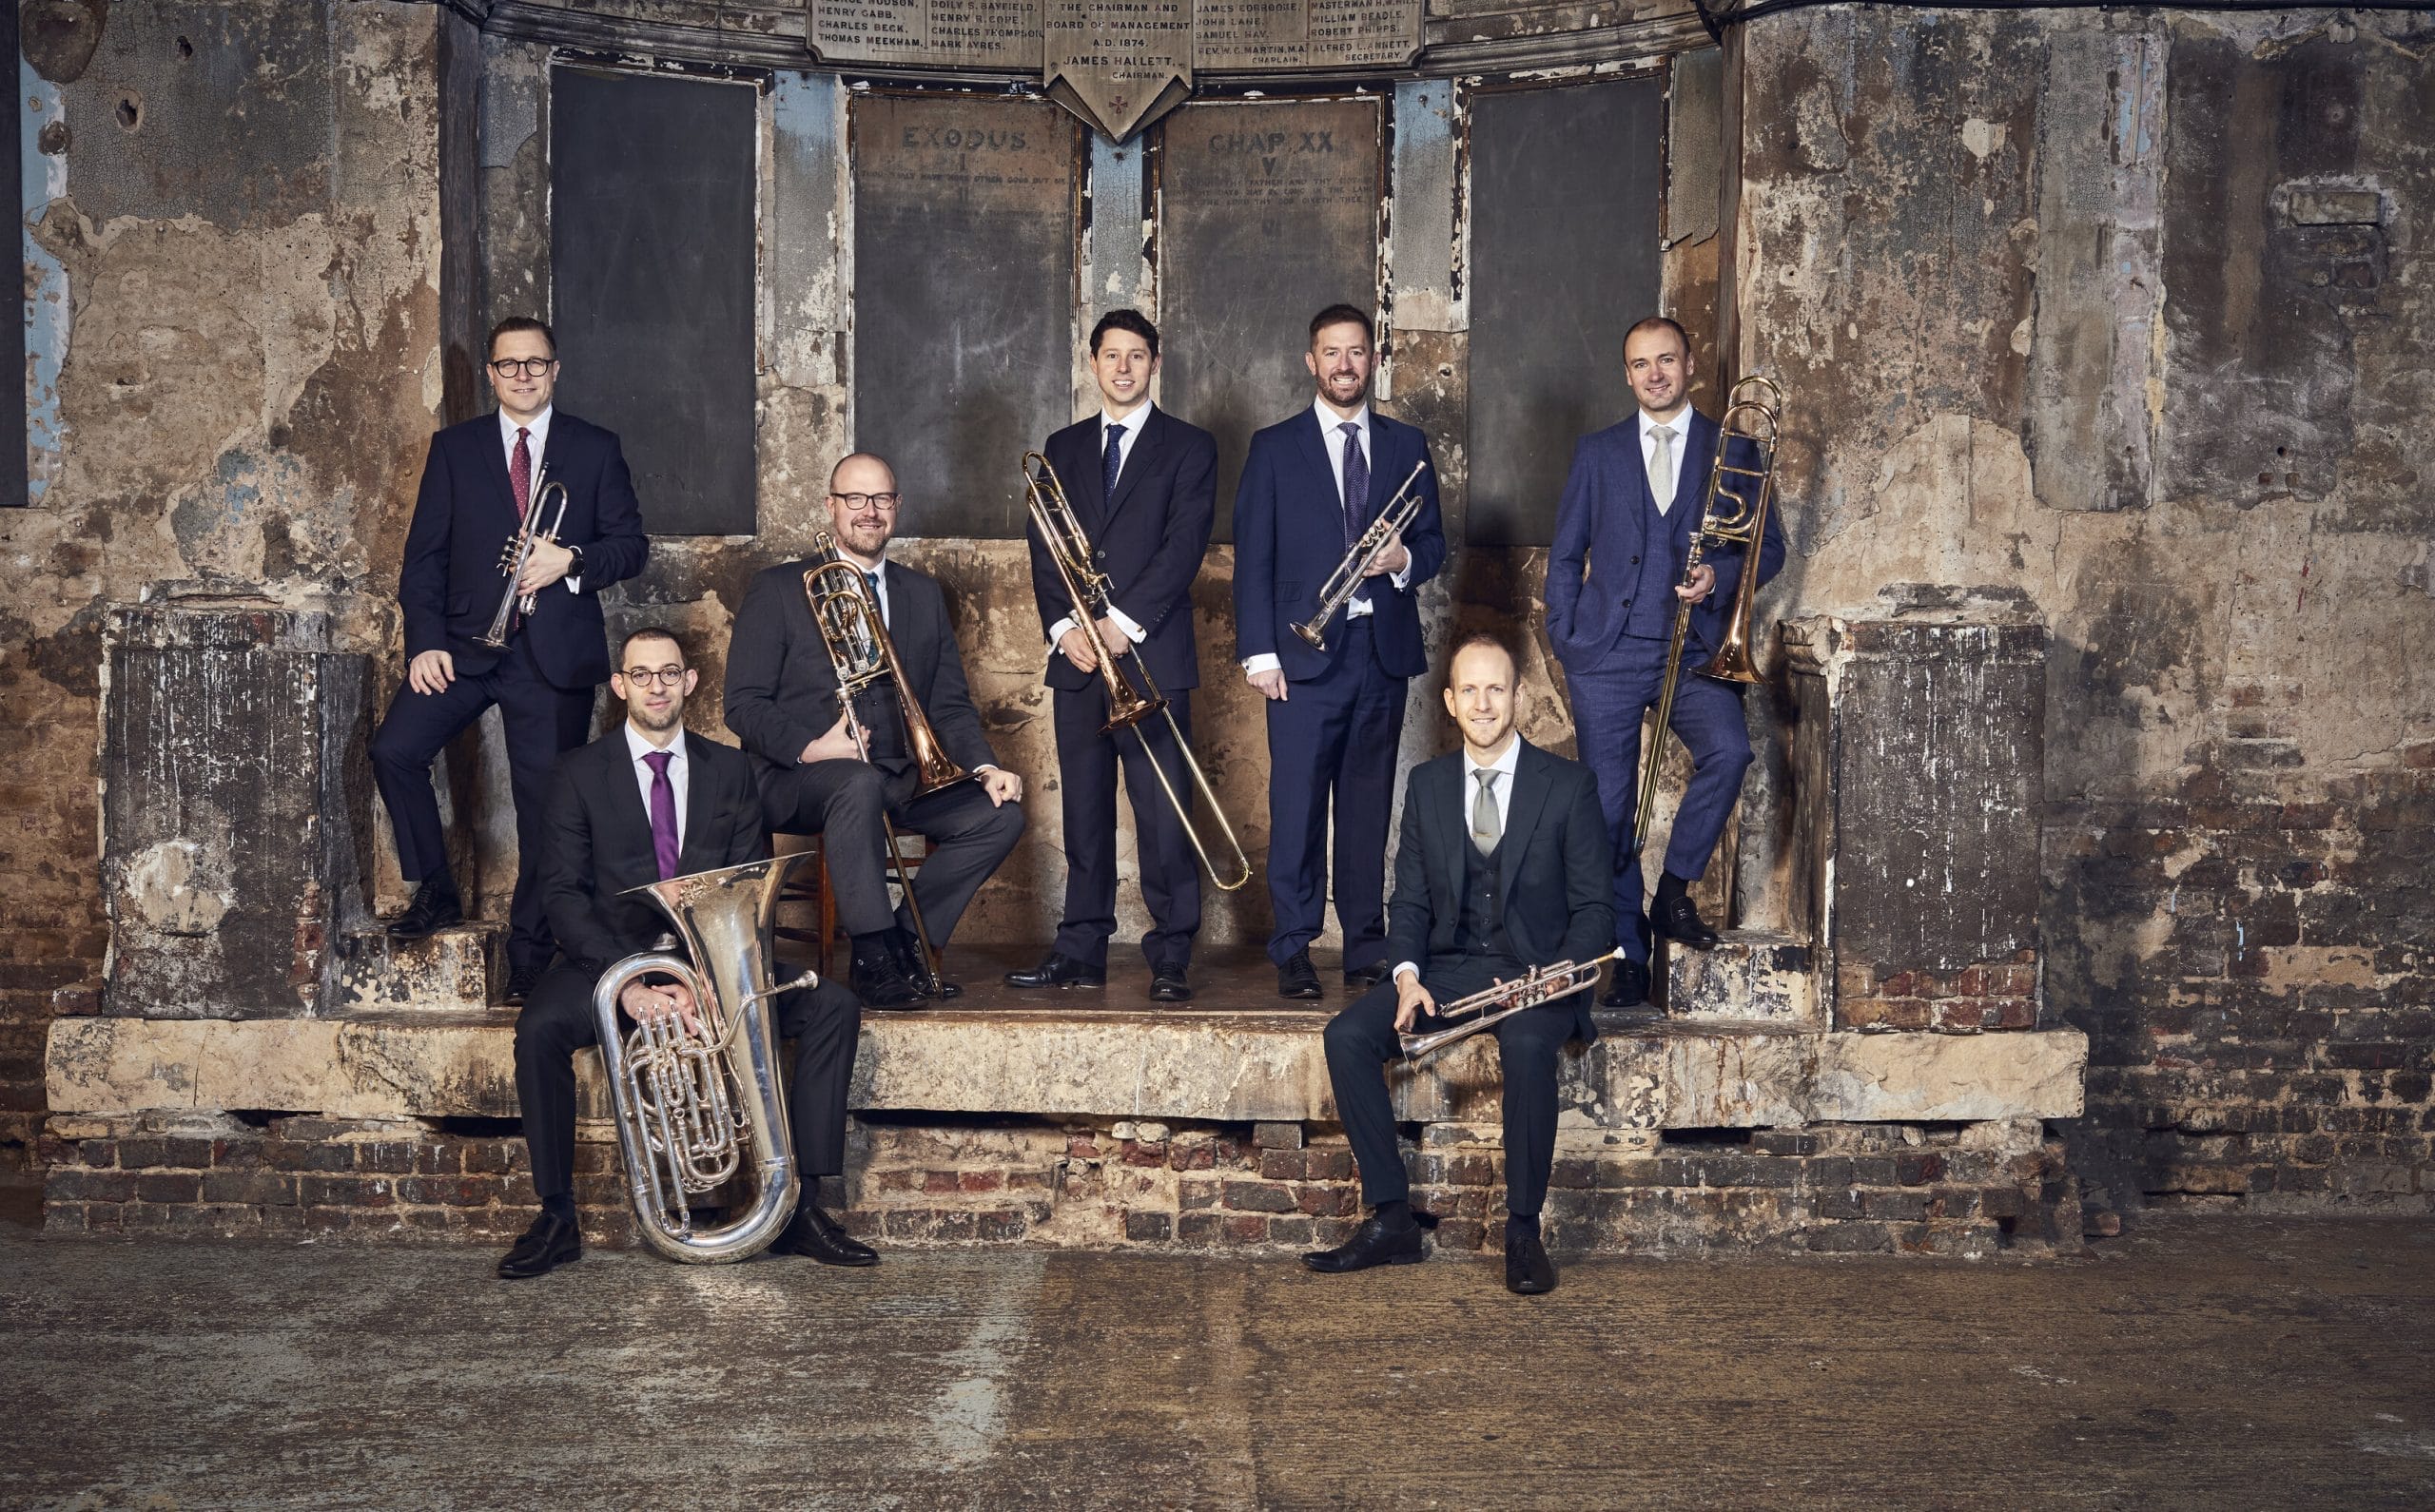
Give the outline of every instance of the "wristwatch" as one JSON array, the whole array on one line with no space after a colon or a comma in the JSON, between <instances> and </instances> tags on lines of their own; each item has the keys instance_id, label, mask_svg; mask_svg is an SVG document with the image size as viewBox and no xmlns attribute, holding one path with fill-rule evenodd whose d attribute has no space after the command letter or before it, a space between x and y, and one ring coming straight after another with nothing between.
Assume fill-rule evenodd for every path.
<instances>
[{"instance_id":1,"label":"wristwatch","mask_svg":"<svg viewBox=\"0 0 2435 1512\"><path fill-rule=\"evenodd\" d=\"M572 557L566 572L567 577L578 578L583 575L584 566L583 552L581 546L572 546L567 548Z\"/></svg>"}]
</instances>

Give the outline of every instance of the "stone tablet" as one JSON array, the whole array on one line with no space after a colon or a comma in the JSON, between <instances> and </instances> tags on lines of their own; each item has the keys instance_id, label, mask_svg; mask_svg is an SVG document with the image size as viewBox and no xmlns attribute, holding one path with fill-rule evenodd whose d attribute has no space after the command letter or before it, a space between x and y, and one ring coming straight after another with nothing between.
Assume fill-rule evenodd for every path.
<instances>
[{"instance_id":1,"label":"stone tablet","mask_svg":"<svg viewBox=\"0 0 2435 1512\"><path fill-rule=\"evenodd\" d=\"M1043 25L1042 0L812 0L810 23L812 47L822 60L833 63L910 63L927 66L1032 70L1041 67Z\"/></svg>"},{"instance_id":2,"label":"stone tablet","mask_svg":"<svg viewBox=\"0 0 2435 1512\"><path fill-rule=\"evenodd\" d=\"M1218 539L1230 540L1234 492L1251 434L1311 405L1315 384L1304 365L1310 318L1330 303L1344 302L1375 311L1378 206L1382 189L1381 122L1376 100L1208 103L1189 105L1162 124L1162 396L1171 411L1216 435L1218 449Z\"/></svg>"},{"instance_id":3,"label":"stone tablet","mask_svg":"<svg viewBox=\"0 0 2435 1512\"><path fill-rule=\"evenodd\" d=\"M1043 75L1054 97L1114 140L1120 142L1188 96L1192 81L1194 0L1046 0Z\"/></svg>"}]
</instances>

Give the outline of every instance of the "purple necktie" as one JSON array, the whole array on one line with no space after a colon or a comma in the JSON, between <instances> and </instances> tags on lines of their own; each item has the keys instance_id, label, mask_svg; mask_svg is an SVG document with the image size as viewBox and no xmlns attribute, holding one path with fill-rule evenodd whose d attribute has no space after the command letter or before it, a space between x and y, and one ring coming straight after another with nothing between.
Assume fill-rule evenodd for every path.
<instances>
[{"instance_id":1,"label":"purple necktie","mask_svg":"<svg viewBox=\"0 0 2435 1512\"><path fill-rule=\"evenodd\" d=\"M1356 543L1368 524L1367 503L1370 482L1369 466L1359 441L1359 425L1347 420L1339 425L1345 436L1342 468L1344 540L1348 548Z\"/></svg>"},{"instance_id":2,"label":"purple necktie","mask_svg":"<svg viewBox=\"0 0 2435 1512\"><path fill-rule=\"evenodd\" d=\"M672 758L671 752L655 751L645 754L643 760L652 766L653 772L650 800L651 822L659 878L665 880L678 876L679 849L677 817L673 788L668 774L668 766Z\"/></svg>"}]
</instances>

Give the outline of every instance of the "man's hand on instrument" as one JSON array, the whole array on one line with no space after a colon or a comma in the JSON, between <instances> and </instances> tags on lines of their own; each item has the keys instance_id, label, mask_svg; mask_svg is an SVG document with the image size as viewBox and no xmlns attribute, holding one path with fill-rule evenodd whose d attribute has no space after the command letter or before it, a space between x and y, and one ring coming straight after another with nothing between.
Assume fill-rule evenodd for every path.
<instances>
[{"instance_id":1,"label":"man's hand on instrument","mask_svg":"<svg viewBox=\"0 0 2435 1512\"><path fill-rule=\"evenodd\" d=\"M1677 595L1687 603L1698 604L1713 591L1716 582L1715 569L1710 564L1701 563L1692 570L1686 584L1674 589Z\"/></svg>"},{"instance_id":2,"label":"man's hand on instrument","mask_svg":"<svg viewBox=\"0 0 2435 1512\"><path fill-rule=\"evenodd\" d=\"M865 754L855 740L845 715L841 712L837 722L824 734L808 744L799 757L799 764L804 765L831 760L866 760Z\"/></svg>"},{"instance_id":3,"label":"man's hand on instrument","mask_svg":"<svg viewBox=\"0 0 2435 1512\"><path fill-rule=\"evenodd\" d=\"M638 980L628 983L619 996L620 1006L637 1024L652 1022L673 1016L679 1018L686 1033L697 1037L702 1033L694 998L690 988L677 981L655 986Z\"/></svg>"},{"instance_id":4,"label":"man's hand on instrument","mask_svg":"<svg viewBox=\"0 0 2435 1512\"><path fill-rule=\"evenodd\" d=\"M1099 664L1096 647L1092 644L1089 632L1078 625L1067 630L1060 639L1059 649L1076 669L1085 672L1096 671Z\"/></svg>"},{"instance_id":5,"label":"man's hand on instrument","mask_svg":"<svg viewBox=\"0 0 2435 1512\"><path fill-rule=\"evenodd\" d=\"M1097 627L1101 641L1114 655L1120 656L1132 649L1135 643L1122 625L1113 615L1097 620Z\"/></svg>"},{"instance_id":6,"label":"man's hand on instrument","mask_svg":"<svg viewBox=\"0 0 2435 1512\"><path fill-rule=\"evenodd\" d=\"M979 773L983 787L994 806L1001 806L1006 803L1020 801L1023 791L1023 783L1019 775L1003 767L992 767Z\"/></svg>"},{"instance_id":7,"label":"man's hand on instrument","mask_svg":"<svg viewBox=\"0 0 2435 1512\"><path fill-rule=\"evenodd\" d=\"M1434 999L1414 971L1398 972L1395 981L1398 997L1394 1026L1398 1034L1409 1033L1420 1016L1434 1012Z\"/></svg>"},{"instance_id":8,"label":"man's hand on instrument","mask_svg":"<svg viewBox=\"0 0 2435 1512\"><path fill-rule=\"evenodd\" d=\"M1288 697L1288 687L1286 678L1280 669L1271 669L1266 670L1246 673L1249 684L1266 698L1275 701L1286 701Z\"/></svg>"},{"instance_id":9,"label":"man's hand on instrument","mask_svg":"<svg viewBox=\"0 0 2435 1512\"><path fill-rule=\"evenodd\" d=\"M448 650L433 649L417 654L409 664L408 684L417 693L437 694L444 690L454 680L453 656Z\"/></svg>"},{"instance_id":10,"label":"man's hand on instrument","mask_svg":"<svg viewBox=\"0 0 2435 1512\"><path fill-rule=\"evenodd\" d=\"M545 540L536 539L518 581L519 591L530 593L561 580L566 576L574 559L573 552L566 548Z\"/></svg>"},{"instance_id":11,"label":"man's hand on instrument","mask_svg":"<svg viewBox=\"0 0 2435 1512\"><path fill-rule=\"evenodd\" d=\"M1410 553L1402 542L1399 533L1390 536L1386 542L1373 556L1363 575L1367 577L1388 574L1402 571L1411 561Z\"/></svg>"}]
</instances>

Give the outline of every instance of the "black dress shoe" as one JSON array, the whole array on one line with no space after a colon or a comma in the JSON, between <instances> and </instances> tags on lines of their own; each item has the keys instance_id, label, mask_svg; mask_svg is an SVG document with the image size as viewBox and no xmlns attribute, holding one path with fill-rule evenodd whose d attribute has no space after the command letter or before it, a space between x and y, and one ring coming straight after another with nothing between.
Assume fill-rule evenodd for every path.
<instances>
[{"instance_id":1,"label":"black dress shoe","mask_svg":"<svg viewBox=\"0 0 2435 1512\"><path fill-rule=\"evenodd\" d=\"M1662 878L1650 907L1651 923L1658 932L1693 948L1709 949L1718 943L1719 935L1702 920L1683 882L1668 874Z\"/></svg>"},{"instance_id":2,"label":"black dress shoe","mask_svg":"<svg viewBox=\"0 0 2435 1512\"><path fill-rule=\"evenodd\" d=\"M1188 981L1186 968L1180 964L1153 967L1153 978L1149 994L1150 1000L1159 1003L1179 1003L1191 1000L1193 993Z\"/></svg>"},{"instance_id":3,"label":"black dress shoe","mask_svg":"<svg viewBox=\"0 0 2435 1512\"><path fill-rule=\"evenodd\" d=\"M960 985L946 980L939 972L925 961L918 939L911 931L899 927L889 931L890 949L900 972L927 998L943 1000L959 997L963 991Z\"/></svg>"},{"instance_id":4,"label":"black dress shoe","mask_svg":"<svg viewBox=\"0 0 2435 1512\"><path fill-rule=\"evenodd\" d=\"M386 933L393 939L408 940L423 938L439 930L460 924L463 921L461 905L452 887L445 889L428 881L419 886L409 906L386 925Z\"/></svg>"},{"instance_id":5,"label":"black dress shoe","mask_svg":"<svg viewBox=\"0 0 2435 1512\"><path fill-rule=\"evenodd\" d=\"M1644 963L1627 960L1616 961L1607 988L1599 1000L1602 1008L1622 1009L1644 1005L1646 1001L1650 980L1648 969Z\"/></svg>"},{"instance_id":6,"label":"black dress shoe","mask_svg":"<svg viewBox=\"0 0 2435 1512\"><path fill-rule=\"evenodd\" d=\"M1349 992L1362 992L1374 988L1388 979L1390 968L1386 962L1378 961L1363 967L1347 969L1343 974L1344 982Z\"/></svg>"},{"instance_id":7,"label":"black dress shoe","mask_svg":"<svg viewBox=\"0 0 2435 1512\"><path fill-rule=\"evenodd\" d=\"M849 988L867 1008L894 1009L919 1005L925 995L899 967L895 956L885 942L856 940L849 976Z\"/></svg>"},{"instance_id":8,"label":"black dress shoe","mask_svg":"<svg viewBox=\"0 0 2435 1512\"><path fill-rule=\"evenodd\" d=\"M792 1220L771 1246L776 1251L806 1256L827 1265L856 1268L875 1266L879 1259L877 1252L850 1235L817 1205L806 1200L800 1204Z\"/></svg>"},{"instance_id":9,"label":"black dress shoe","mask_svg":"<svg viewBox=\"0 0 2435 1512\"><path fill-rule=\"evenodd\" d=\"M1417 1220L1401 1231L1390 1231L1374 1213L1364 1221L1342 1247L1304 1253L1301 1258L1308 1269L1324 1273L1342 1273L1378 1266L1418 1263L1425 1258L1425 1229Z\"/></svg>"},{"instance_id":10,"label":"black dress shoe","mask_svg":"<svg viewBox=\"0 0 2435 1512\"><path fill-rule=\"evenodd\" d=\"M1539 1295L1552 1290L1556 1284L1556 1272L1545 1250L1540 1234L1534 1230L1518 1233L1509 1228L1506 1240L1506 1287L1518 1295Z\"/></svg>"},{"instance_id":11,"label":"black dress shoe","mask_svg":"<svg viewBox=\"0 0 2435 1512\"><path fill-rule=\"evenodd\" d=\"M1306 950L1296 952L1278 967L1278 996L1283 998L1301 1000L1318 1000L1323 995L1318 977Z\"/></svg>"},{"instance_id":12,"label":"black dress shoe","mask_svg":"<svg viewBox=\"0 0 2435 1512\"><path fill-rule=\"evenodd\" d=\"M1099 988L1105 986L1104 970L1053 951L1037 967L1008 972L1003 977L1006 985L1018 988L1075 987Z\"/></svg>"},{"instance_id":13,"label":"black dress shoe","mask_svg":"<svg viewBox=\"0 0 2435 1512\"><path fill-rule=\"evenodd\" d=\"M511 971L503 996L503 1002L511 1006L522 1006L536 984L541 971L535 966L516 967Z\"/></svg>"},{"instance_id":14,"label":"black dress shoe","mask_svg":"<svg viewBox=\"0 0 2435 1512\"><path fill-rule=\"evenodd\" d=\"M579 1228L575 1222L543 1212L497 1264L497 1272L501 1279L515 1280L536 1278L581 1257Z\"/></svg>"}]
</instances>

